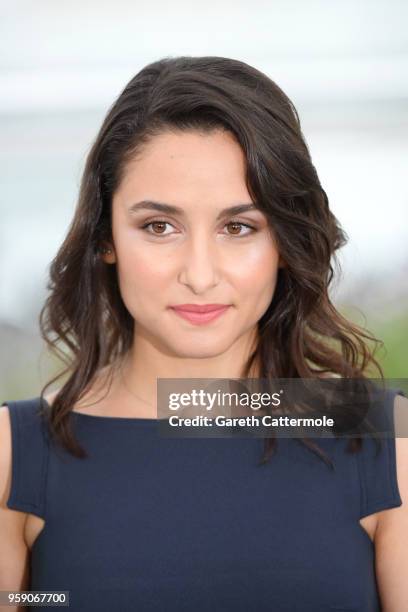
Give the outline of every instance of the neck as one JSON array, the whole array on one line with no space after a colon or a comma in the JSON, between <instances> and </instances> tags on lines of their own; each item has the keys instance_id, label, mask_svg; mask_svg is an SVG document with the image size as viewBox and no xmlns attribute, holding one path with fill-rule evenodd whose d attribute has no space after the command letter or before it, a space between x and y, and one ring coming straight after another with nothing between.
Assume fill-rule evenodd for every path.
<instances>
[{"instance_id":1,"label":"neck","mask_svg":"<svg viewBox=\"0 0 408 612\"><path fill-rule=\"evenodd\" d=\"M132 346L124 358L121 365L121 376L125 394L129 393L140 398L147 405L154 406L156 402L157 378L242 378L245 366L256 345L257 339L257 329L238 339L232 346L222 353L210 356L200 357L194 357L175 355L167 351L159 349L150 339L140 332L134 335ZM259 363L256 359L247 376L249 378L258 378L260 370Z\"/></svg>"}]
</instances>

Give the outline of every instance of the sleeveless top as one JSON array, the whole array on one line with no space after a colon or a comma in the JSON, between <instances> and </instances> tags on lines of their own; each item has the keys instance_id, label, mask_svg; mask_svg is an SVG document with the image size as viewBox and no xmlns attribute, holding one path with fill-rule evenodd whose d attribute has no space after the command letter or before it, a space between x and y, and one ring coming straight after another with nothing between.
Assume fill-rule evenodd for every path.
<instances>
[{"instance_id":1,"label":"sleeveless top","mask_svg":"<svg viewBox=\"0 0 408 612\"><path fill-rule=\"evenodd\" d=\"M279 438L277 450L266 464L259 466L264 439L251 437L173 438L158 435L156 419L95 416L71 412L75 434L90 456L84 459L76 458L51 440L44 417L39 414L40 398L8 402L12 433L12 482L7 507L41 516L46 524L32 546L29 589L41 591L69 591L70 610L77 612L147 611L174 612L244 611L311 612L343 611L376 612L381 610L374 565L374 545L358 519L402 504L397 482L395 437L382 437L382 451L377 455L374 438L364 438L361 452L345 453L348 439L320 438L315 441L334 463L334 471L296 438ZM386 390L386 417L394 428L393 397L402 390Z\"/></svg>"}]
</instances>

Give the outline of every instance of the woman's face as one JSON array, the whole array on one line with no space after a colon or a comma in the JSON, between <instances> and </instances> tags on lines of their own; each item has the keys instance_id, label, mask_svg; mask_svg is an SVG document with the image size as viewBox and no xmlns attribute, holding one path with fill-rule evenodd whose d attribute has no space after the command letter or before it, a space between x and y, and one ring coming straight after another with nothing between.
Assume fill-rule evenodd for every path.
<instances>
[{"instance_id":1,"label":"woman's face","mask_svg":"<svg viewBox=\"0 0 408 612\"><path fill-rule=\"evenodd\" d=\"M178 357L204 358L221 354L256 331L258 322L272 300L277 278L279 255L265 216L261 211L254 209L232 214L225 209L240 205L253 205L245 183L245 156L231 133L219 130L208 134L191 131L166 132L153 137L144 147L141 154L127 165L121 182L113 197L112 222L113 252L103 256L107 263L116 262L120 290L124 303L135 321L135 334L147 338L160 350ZM223 314L208 322L197 324L180 316L172 307L184 304L216 304L229 305ZM159 204L169 207L161 210Z\"/></svg>"}]
</instances>

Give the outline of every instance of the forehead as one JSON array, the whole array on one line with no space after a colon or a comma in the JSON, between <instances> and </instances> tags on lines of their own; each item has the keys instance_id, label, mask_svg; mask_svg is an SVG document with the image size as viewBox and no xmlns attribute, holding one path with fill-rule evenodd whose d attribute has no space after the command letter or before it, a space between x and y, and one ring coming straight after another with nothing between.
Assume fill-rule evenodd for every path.
<instances>
[{"instance_id":1,"label":"forehead","mask_svg":"<svg viewBox=\"0 0 408 612\"><path fill-rule=\"evenodd\" d=\"M232 134L226 131L217 130L209 133L203 133L195 131L183 131L167 132L154 136L148 141L134 158L130 160L124 169L122 180L115 195L119 200L124 201L148 199L174 203L184 207L201 202L206 205L223 206L232 201L251 201L246 185L246 161L244 153Z\"/></svg>"}]
</instances>

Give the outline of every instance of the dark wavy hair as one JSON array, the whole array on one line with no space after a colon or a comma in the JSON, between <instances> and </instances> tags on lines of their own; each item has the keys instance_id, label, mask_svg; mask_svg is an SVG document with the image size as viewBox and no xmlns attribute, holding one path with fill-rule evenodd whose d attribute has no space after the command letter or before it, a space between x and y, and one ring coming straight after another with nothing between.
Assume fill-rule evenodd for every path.
<instances>
[{"instance_id":1,"label":"dark wavy hair","mask_svg":"<svg viewBox=\"0 0 408 612\"><path fill-rule=\"evenodd\" d=\"M115 265L107 265L100 257L101 243L111 240L111 210L112 196L121 180L125 166L149 139L166 130L198 130L204 133L219 129L227 130L234 135L246 157L246 182L250 196L272 225L279 251L286 265L279 270L276 288L270 305L258 323L259 341L241 376L247 377L253 363L259 359L262 378L315 378L329 372L342 378L365 378L370 368L375 368L384 379L381 367L374 357L379 340L341 315L330 300L328 290L334 276L333 264L340 268L334 253L349 240L328 206L328 198L321 185L302 132L298 115L294 105L277 84L260 71L241 61L220 57L188 57L163 58L146 66L132 78L110 108L87 157L75 213L65 239L50 267L49 293L39 317L41 334L48 346L67 367L46 384L41 391L42 406L48 413L51 431L67 450L80 458L88 455L75 438L69 416L75 402L82 396L101 367L111 368L131 347L134 323L121 298ZM43 396L48 386L67 374L67 379L55 397L50 411ZM310 439L302 437L302 442L326 462L331 464L325 453ZM262 464L274 453L277 439L267 437ZM350 439L349 451L361 449L362 439ZM370 349L368 341L374 342L374 350Z\"/></svg>"}]
</instances>

